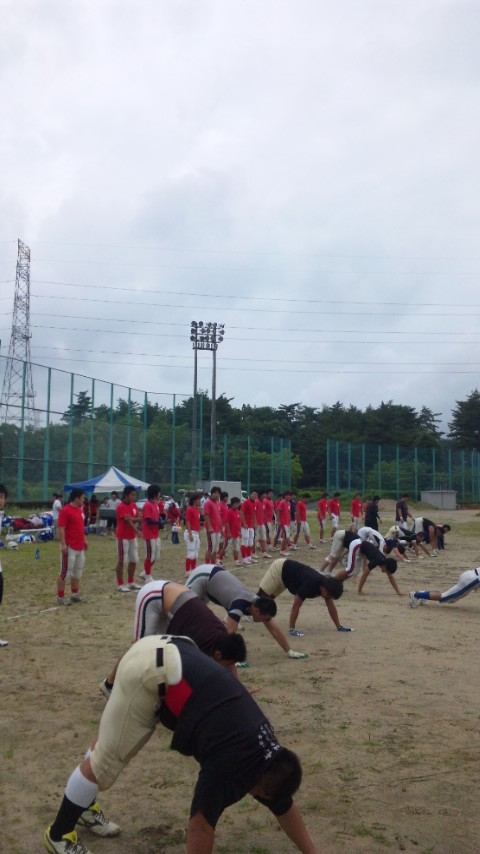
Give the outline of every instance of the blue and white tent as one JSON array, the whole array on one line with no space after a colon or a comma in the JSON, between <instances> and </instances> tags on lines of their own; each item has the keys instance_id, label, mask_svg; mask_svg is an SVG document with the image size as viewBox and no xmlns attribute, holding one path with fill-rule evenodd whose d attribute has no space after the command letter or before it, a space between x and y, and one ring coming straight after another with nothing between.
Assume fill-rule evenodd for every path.
<instances>
[{"instance_id":1,"label":"blue and white tent","mask_svg":"<svg viewBox=\"0 0 480 854\"><path fill-rule=\"evenodd\" d=\"M113 491L121 492L125 486L132 486L139 490L146 490L150 484L137 478L132 477L113 466L108 471L101 475L86 481L69 484L64 485L64 491L68 491L74 488L79 488L90 494L109 493Z\"/></svg>"}]
</instances>

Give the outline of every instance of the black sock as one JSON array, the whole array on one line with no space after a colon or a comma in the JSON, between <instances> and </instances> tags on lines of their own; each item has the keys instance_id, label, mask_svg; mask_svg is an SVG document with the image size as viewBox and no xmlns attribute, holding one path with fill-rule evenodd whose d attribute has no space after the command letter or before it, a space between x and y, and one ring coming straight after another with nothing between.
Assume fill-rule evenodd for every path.
<instances>
[{"instance_id":1,"label":"black sock","mask_svg":"<svg viewBox=\"0 0 480 854\"><path fill-rule=\"evenodd\" d=\"M71 802L65 795L56 818L50 829L50 836L53 841L60 841L64 835L73 831L80 816L85 811L85 807L80 806Z\"/></svg>"},{"instance_id":2,"label":"black sock","mask_svg":"<svg viewBox=\"0 0 480 854\"><path fill-rule=\"evenodd\" d=\"M108 678L105 678L105 683L104 683L107 688L111 690L112 688L113 690L113 683L109 682Z\"/></svg>"}]
</instances>

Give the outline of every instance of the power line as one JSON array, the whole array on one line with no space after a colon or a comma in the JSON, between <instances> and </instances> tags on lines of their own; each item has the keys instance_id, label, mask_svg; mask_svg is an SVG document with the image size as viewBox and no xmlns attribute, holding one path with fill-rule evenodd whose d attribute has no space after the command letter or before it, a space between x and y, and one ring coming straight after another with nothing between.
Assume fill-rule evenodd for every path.
<instances>
[{"instance_id":1,"label":"power line","mask_svg":"<svg viewBox=\"0 0 480 854\"><path fill-rule=\"evenodd\" d=\"M345 304L345 300L305 299L298 299L283 297L262 297L234 295L226 295L222 293L222 299L233 300L245 300L249 302L270 302L309 303L327 305ZM93 285L36 279L33 284L48 284L59 285L63 287L86 288L96 290L100 289L114 291L132 293L132 287L113 286L100 284ZM480 307L480 303L441 303L437 301L430 303L413 303L409 300L407 305L417 307ZM371 301L361 300L356 301L348 299L348 303L352 305L371 306L383 305L392 306L406 306L405 300L396 302L376 300ZM194 292L185 292L177 290L161 290L162 294L181 296L209 298L218 299L218 294ZM158 294L158 290L135 288L134 293ZM86 301L94 301L89 298L57 297L63 299L76 299ZM55 296L32 294L35 296L45 298L58 298Z\"/></svg>"},{"instance_id":2,"label":"power line","mask_svg":"<svg viewBox=\"0 0 480 854\"><path fill-rule=\"evenodd\" d=\"M376 312L372 315L369 311L365 312L351 311L340 312L334 311L312 311L308 309L301 311L286 309L257 308L253 309L247 309L239 307L223 308L219 303L213 307L189 305L188 308L193 310L222 312L229 311L247 313L255 313L309 315L323 315L368 317L391 317L391 312ZM31 294L37 299L47 299L75 301L105 304L111 305L111 300L81 297L53 296L38 294ZM178 303L171 304L163 302L142 302L136 301L123 301L117 305L122 306L141 306L179 309ZM459 313L455 314L447 313L429 313L429 317L475 317L480 315L469 312L465 314ZM422 313L418 314L412 313L402 313L401 317L423 317Z\"/></svg>"},{"instance_id":3,"label":"power line","mask_svg":"<svg viewBox=\"0 0 480 854\"><path fill-rule=\"evenodd\" d=\"M129 318L116 318L110 317L109 322L175 327L186 329L189 324L183 323L176 323L168 321L137 320ZM50 312L39 312L35 312L36 317L43 317L82 320L92 320L91 316L86 316L59 314ZM229 323L228 330L240 330L257 331L262 333L265 331L279 331L276 327L263 327L236 326ZM445 335L480 335L480 332L469 332L461 331L449 332L445 331L439 332L429 332L422 330L421 335L442 336L442 340ZM342 334L378 334L378 329L372 329L368 330L362 329L342 329ZM336 332L336 330L324 329L310 329L309 332L322 333L329 333ZM412 330L402 331L396 330L387 334L402 335L407 335L412 334ZM288 331L301 332L305 332L304 328L289 327Z\"/></svg>"},{"instance_id":4,"label":"power line","mask_svg":"<svg viewBox=\"0 0 480 854\"><path fill-rule=\"evenodd\" d=\"M66 327L38 324L31 324L32 328L52 329L52 330L72 332L83 332L119 335L151 337L158 338L158 333L124 331L104 329L87 329L84 327ZM379 345L400 344L402 345L406 344L432 346L432 342L428 341L404 341L396 342L389 339L385 341L380 341L377 336L374 340L361 341L357 340L349 339L348 344L374 344ZM303 344L318 344L322 343L329 344L336 343L345 344L345 337L335 339L315 340L301 338L303 339L291 339L286 343ZM258 342L258 336L252 338L248 338L244 336L239 337L229 336L229 341L247 342L246 341ZM262 338L262 342L274 342L285 343L285 336L281 338ZM176 334L162 333L163 338L179 338L184 339L184 334ZM457 342L447 342L452 345L460 345L464 346L466 342L461 341ZM467 342L474 345L480 342Z\"/></svg>"}]
</instances>

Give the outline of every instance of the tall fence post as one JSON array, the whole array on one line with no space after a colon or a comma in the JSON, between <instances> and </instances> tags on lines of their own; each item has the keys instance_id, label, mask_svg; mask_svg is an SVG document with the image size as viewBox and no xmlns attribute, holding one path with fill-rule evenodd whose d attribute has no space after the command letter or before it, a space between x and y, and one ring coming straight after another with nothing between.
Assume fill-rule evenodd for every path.
<instances>
[{"instance_id":1,"label":"tall fence post","mask_svg":"<svg viewBox=\"0 0 480 854\"><path fill-rule=\"evenodd\" d=\"M473 449L471 452L471 502L473 503L475 499L475 473L474 458L475 452Z\"/></svg>"},{"instance_id":2,"label":"tall fence post","mask_svg":"<svg viewBox=\"0 0 480 854\"><path fill-rule=\"evenodd\" d=\"M450 447L448 450L448 489L452 491L452 451Z\"/></svg>"},{"instance_id":3,"label":"tall fence post","mask_svg":"<svg viewBox=\"0 0 480 854\"><path fill-rule=\"evenodd\" d=\"M463 449L461 452L461 474L462 496L462 501L464 504L465 500L465 453Z\"/></svg>"},{"instance_id":4,"label":"tall fence post","mask_svg":"<svg viewBox=\"0 0 480 854\"><path fill-rule=\"evenodd\" d=\"M414 449L414 490L415 500L418 500L419 496L418 491L418 450L416 446Z\"/></svg>"},{"instance_id":5,"label":"tall fence post","mask_svg":"<svg viewBox=\"0 0 480 854\"><path fill-rule=\"evenodd\" d=\"M432 489L436 491L436 452L435 448L432 448Z\"/></svg>"},{"instance_id":6,"label":"tall fence post","mask_svg":"<svg viewBox=\"0 0 480 854\"><path fill-rule=\"evenodd\" d=\"M335 482L336 490L340 490L339 475L339 442L340 441L336 440L335 447Z\"/></svg>"},{"instance_id":7,"label":"tall fence post","mask_svg":"<svg viewBox=\"0 0 480 854\"><path fill-rule=\"evenodd\" d=\"M67 483L71 483L72 479L72 469L73 447L73 409L74 387L74 375L72 372L70 380L70 397L69 420L68 431L67 450L66 473L66 479Z\"/></svg>"},{"instance_id":8,"label":"tall fence post","mask_svg":"<svg viewBox=\"0 0 480 854\"><path fill-rule=\"evenodd\" d=\"M399 451L399 447L397 444L396 449L396 488L397 498L399 499L402 493L400 491L400 468Z\"/></svg>"},{"instance_id":9,"label":"tall fence post","mask_svg":"<svg viewBox=\"0 0 480 854\"><path fill-rule=\"evenodd\" d=\"M327 437L326 442L326 489L327 493L330 493L330 441Z\"/></svg>"},{"instance_id":10,"label":"tall fence post","mask_svg":"<svg viewBox=\"0 0 480 854\"><path fill-rule=\"evenodd\" d=\"M50 418L51 396L51 369L49 366L47 373L47 398L46 419L44 443L43 479L43 492L42 497L43 501L46 501L48 496L49 472L50 448Z\"/></svg>"},{"instance_id":11,"label":"tall fence post","mask_svg":"<svg viewBox=\"0 0 480 854\"><path fill-rule=\"evenodd\" d=\"M199 399L199 469L198 467L199 475L199 479L203 481L203 408L204 398L202 393Z\"/></svg>"},{"instance_id":12,"label":"tall fence post","mask_svg":"<svg viewBox=\"0 0 480 854\"><path fill-rule=\"evenodd\" d=\"M251 443L250 434L248 434L247 439L247 492L250 496L251 488Z\"/></svg>"},{"instance_id":13,"label":"tall fence post","mask_svg":"<svg viewBox=\"0 0 480 854\"><path fill-rule=\"evenodd\" d=\"M23 362L22 385L21 421L20 426L18 449L17 474L17 500L21 501L23 498L24 458L25 448L25 404L26 388L27 362Z\"/></svg>"},{"instance_id":14,"label":"tall fence post","mask_svg":"<svg viewBox=\"0 0 480 854\"><path fill-rule=\"evenodd\" d=\"M127 437L125 455L125 464L126 470L130 475L131 455L131 388L128 388L128 398L127 421Z\"/></svg>"},{"instance_id":15,"label":"tall fence post","mask_svg":"<svg viewBox=\"0 0 480 854\"><path fill-rule=\"evenodd\" d=\"M378 490L379 494L381 494L382 484L382 447L380 444L378 447Z\"/></svg>"},{"instance_id":16,"label":"tall fence post","mask_svg":"<svg viewBox=\"0 0 480 854\"><path fill-rule=\"evenodd\" d=\"M270 437L270 444L271 450L270 454L271 458L270 467L270 488L274 491L274 437Z\"/></svg>"},{"instance_id":17,"label":"tall fence post","mask_svg":"<svg viewBox=\"0 0 480 854\"><path fill-rule=\"evenodd\" d=\"M171 494L174 495L175 491L175 468L176 446L176 396L174 393L173 398L172 421L172 441L171 464Z\"/></svg>"},{"instance_id":18,"label":"tall fence post","mask_svg":"<svg viewBox=\"0 0 480 854\"><path fill-rule=\"evenodd\" d=\"M227 447L228 439L227 434L224 434L223 447L223 480L226 481L227 479Z\"/></svg>"},{"instance_id":19,"label":"tall fence post","mask_svg":"<svg viewBox=\"0 0 480 854\"><path fill-rule=\"evenodd\" d=\"M279 476L280 492L283 492L283 438L280 438L280 456L279 460L280 466Z\"/></svg>"},{"instance_id":20,"label":"tall fence post","mask_svg":"<svg viewBox=\"0 0 480 854\"><path fill-rule=\"evenodd\" d=\"M347 462L348 470L347 477L348 491L351 492L351 443L349 442L347 446Z\"/></svg>"},{"instance_id":21,"label":"tall fence post","mask_svg":"<svg viewBox=\"0 0 480 854\"><path fill-rule=\"evenodd\" d=\"M366 482L366 453L365 444L362 444L361 449L361 454L362 476L362 496L366 495L365 494Z\"/></svg>"},{"instance_id":22,"label":"tall fence post","mask_svg":"<svg viewBox=\"0 0 480 854\"><path fill-rule=\"evenodd\" d=\"M143 442L142 465L142 479L146 482L147 460L147 447L148 425L148 396L146 391L144 397L144 406L143 429Z\"/></svg>"},{"instance_id":23,"label":"tall fence post","mask_svg":"<svg viewBox=\"0 0 480 854\"><path fill-rule=\"evenodd\" d=\"M108 467L110 468L113 464L113 422L114 416L113 412L114 390L114 385L110 383L110 396L109 419L109 431L108 454Z\"/></svg>"},{"instance_id":24,"label":"tall fence post","mask_svg":"<svg viewBox=\"0 0 480 854\"><path fill-rule=\"evenodd\" d=\"M291 439L288 439L288 488L292 488L292 447Z\"/></svg>"},{"instance_id":25,"label":"tall fence post","mask_svg":"<svg viewBox=\"0 0 480 854\"><path fill-rule=\"evenodd\" d=\"M94 433L95 421L94 417L95 395L95 379L92 379L91 398L90 427L89 451L88 454L88 479L92 479L93 475L94 453Z\"/></svg>"}]
</instances>

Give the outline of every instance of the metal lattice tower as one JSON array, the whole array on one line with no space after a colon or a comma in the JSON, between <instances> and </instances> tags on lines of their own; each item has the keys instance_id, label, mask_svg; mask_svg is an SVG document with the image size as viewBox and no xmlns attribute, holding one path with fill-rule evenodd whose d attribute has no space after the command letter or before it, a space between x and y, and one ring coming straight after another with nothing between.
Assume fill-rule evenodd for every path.
<instances>
[{"instance_id":1,"label":"metal lattice tower","mask_svg":"<svg viewBox=\"0 0 480 854\"><path fill-rule=\"evenodd\" d=\"M33 386L30 349L30 249L19 239L11 336L0 401L0 422L36 426L35 396Z\"/></svg>"}]
</instances>

